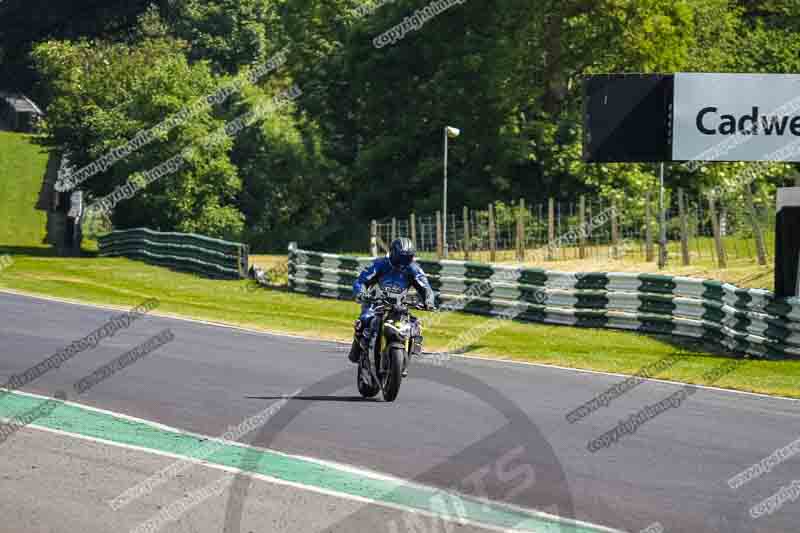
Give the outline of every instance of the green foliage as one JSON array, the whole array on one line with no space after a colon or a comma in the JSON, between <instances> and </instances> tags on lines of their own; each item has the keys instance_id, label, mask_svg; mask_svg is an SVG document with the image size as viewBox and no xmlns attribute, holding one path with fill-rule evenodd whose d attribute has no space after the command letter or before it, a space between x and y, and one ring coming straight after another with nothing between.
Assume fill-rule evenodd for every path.
<instances>
[{"instance_id":1,"label":"green foliage","mask_svg":"<svg viewBox=\"0 0 800 533\"><path fill-rule=\"evenodd\" d=\"M278 0L218 0L210 2L206 0L174 0L165 11L164 16L170 23L174 35L190 43L189 56L191 60L210 61L216 72L235 74L243 66L265 60L278 50L280 43L281 24L277 9L280 3Z\"/></svg>"},{"instance_id":2,"label":"green foliage","mask_svg":"<svg viewBox=\"0 0 800 533\"><path fill-rule=\"evenodd\" d=\"M245 238L257 249L282 249L288 240L339 247L366 241L366 232L352 232L370 219L434 211L442 204L442 132L445 125L458 126L464 133L450 144L450 205L483 209L490 202L525 198L532 204L550 197L573 200L582 193L629 201L631 211L644 210L644 194L658 183L655 164L583 164L581 77L591 73L702 71L798 72L800 68L800 8L795 0L566 0L469 2L451 7L393 45L375 49L373 39L425 5L417 0L395 0L359 16L360 0L146 0L120 14L118 30L109 25L106 10L84 29L73 22L34 48L33 63L41 82L38 92L49 109L46 130L50 144L68 147L83 165L133 137L139 129L154 125L195 98L209 94L228 77L264 60L288 44L290 57L284 68L221 105L198 114L157 141L86 184L96 197L191 146L202 146L203 136L294 82L304 91L298 104L268 115L234 139L197 152L182 170L155 183L114 211L115 225L141 225ZM669 187L683 186L690 195L724 185L727 200L741 200L741 187L734 186L745 165L724 163L691 172L677 164L666 169ZM792 165L774 165L757 174L753 189L764 195L792 170ZM0 35L19 35L0 22ZM63 37L89 37L65 42Z\"/></svg>"},{"instance_id":3,"label":"green foliage","mask_svg":"<svg viewBox=\"0 0 800 533\"><path fill-rule=\"evenodd\" d=\"M109 217L101 211L95 210L87 210L84 214L82 224L83 237L86 239L97 240L99 236L106 234L113 231L113 225Z\"/></svg>"},{"instance_id":4,"label":"green foliage","mask_svg":"<svg viewBox=\"0 0 800 533\"><path fill-rule=\"evenodd\" d=\"M213 93L219 81L211 73L206 62L189 64L178 41L158 38L145 40L134 45L120 43L47 41L36 46L33 57L44 81L42 92L49 95L48 115L43 125L49 144L69 149L74 155L73 163L80 168L100 158L110 150L122 146L144 129L149 129L203 95ZM113 215L114 224L125 226L144 226L169 230L194 231L224 238L235 238L241 234L243 219L233 202L242 187L236 170L227 156L232 144L228 141L194 153L182 169L153 183L131 199L118 204ZM186 147L202 144L204 138L224 124L206 107L147 146L135 152L81 185L95 198L108 194L116 187L159 165Z\"/></svg>"},{"instance_id":5,"label":"green foliage","mask_svg":"<svg viewBox=\"0 0 800 533\"><path fill-rule=\"evenodd\" d=\"M293 240L309 243L321 242L331 231L329 220L337 210L335 191L341 186L336 165L322 154L323 141L318 126L312 121L288 108L284 108L267 115L259 125L243 133L238 141L235 156L245 177L245 188L241 196L241 206L247 218L247 239L256 249L276 249Z\"/></svg>"},{"instance_id":6,"label":"green foliage","mask_svg":"<svg viewBox=\"0 0 800 533\"><path fill-rule=\"evenodd\" d=\"M0 4L0 78L3 89L12 89L30 93L38 76L31 64L29 54L35 43L50 39L56 40L85 38L92 39L104 36L113 36L117 39L126 39L130 31L137 25L137 19L148 7L156 2L152 0L72 0L64 1L42 0L3 0ZM164 4L171 0L157 0Z\"/></svg>"}]
</instances>

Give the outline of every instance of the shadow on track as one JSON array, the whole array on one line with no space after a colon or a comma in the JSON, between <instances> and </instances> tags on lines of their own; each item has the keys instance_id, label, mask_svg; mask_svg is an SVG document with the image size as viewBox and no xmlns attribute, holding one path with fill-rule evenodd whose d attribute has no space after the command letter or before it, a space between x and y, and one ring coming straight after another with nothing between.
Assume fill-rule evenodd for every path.
<instances>
[{"instance_id":1,"label":"shadow on track","mask_svg":"<svg viewBox=\"0 0 800 533\"><path fill-rule=\"evenodd\" d=\"M365 402L384 403L374 398L364 398L360 396L295 396L291 397L281 396L245 396L246 399L279 400L286 400L290 401L297 400L313 401L332 402Z\"/></svg>"}]
</instances>

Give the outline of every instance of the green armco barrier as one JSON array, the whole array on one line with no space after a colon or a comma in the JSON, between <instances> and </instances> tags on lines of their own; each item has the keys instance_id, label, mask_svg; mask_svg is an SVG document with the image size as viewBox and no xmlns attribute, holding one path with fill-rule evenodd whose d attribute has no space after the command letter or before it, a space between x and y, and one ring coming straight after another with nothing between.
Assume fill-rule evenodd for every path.
<instances>
[{"instance_id":1,"label":"green armco barrier","mask_svg":"<svg viewBox=\"0 0 800 533\"><path fill-rule=\"evenodd\" d=\"M189 271L207 277L223 279L239 279L247 276L248 262L248 249L246 245L198 235L169 232L158 232L143 227L126 230L116 230L99 238L100 256L120 256L138 259L154 264Z\"/></svg>"},{"instance_id":2,"label":"green armco barrier","mask_svg":"<svg viewBox=\"0 0 800 533\"><path fill-rule=\"evenodd\" d=\"M717 281L665 275L603 272L574 273L454 261L420 261L441 303L461 312L497 317L512 310L516 313L515 320L580 327L609 328L697 339L741 355L774 359L785 358L800 359L800 298L782 299L765 290L741 288ZM374 258L342 256L295 249L289 253L289 290L314 296L347 299L352 298L352 284L361 268L371 263Z\"/></svg>"}]
</instances>

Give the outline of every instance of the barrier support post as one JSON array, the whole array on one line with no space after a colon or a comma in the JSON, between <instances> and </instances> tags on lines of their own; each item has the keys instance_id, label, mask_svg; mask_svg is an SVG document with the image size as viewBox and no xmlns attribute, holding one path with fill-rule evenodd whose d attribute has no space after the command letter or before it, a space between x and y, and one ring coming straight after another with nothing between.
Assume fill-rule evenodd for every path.
<instances>
[{"instance_id":1,"label":"barrier support post","mask_svg":"<svg viewBox=\"0 0 800 533\"><path fill-rule=\"evenodd\" d=\"M686 266L690 265L689 240L688 223L686 211L684 191L683 188L678 188L678 202L680 223L681 239L682 265Z\"/></svg>"},{"instance_id":2,"label":"barrier support post","mask_svg":"<svg viewBox=\"0 0 800 533\"><path fill-rule=\"evenodd\" d=\"M377 242L377 221L373 219L370 226L370 253L372 257L376 257L378 254L377 247L378 249Z\"/></svg>"},{"instance_id":3,"label":"barrier support post","mask_svg":"<svg viewBox=\"0 0 800 533\"><path fill-rule=\"evenodd\" d=\"M548 262L554 260L553 249L553 244L555 240L555 201L552 197L548 199L548 237L547 258Z\"/></svg>"},{"instance_id":4,"label":"barrier support post","mask_svg":"<svg viewBox=\"0 0 800 533\"><path fill-rule=\"evenodd\" d=\"M646 262L652 262L654 259L653 237L651 220L652 218L652 214L651 195L650 190L647 190L645 194L645 258Z\"/></svg>"},{"instance_id":5,"label":"barrier support post","mask_svg":"<svg viewBox=\"0 0 800 533\"><path fill-rule=\"evenodd\" d=\"M758 221L757 214L755 208L751 186L748 182L744 187L747 212L753 233L756 245L758 264L763 266L767 264L767 256L763 233Z\"/></svg>"},{"instance_id":6,"label":"barrier support post","mask_svg":"<svg viewBox=\"0 0 800 533\"><path fill-rule=\"evenodd\" d=\"M410 231L411 235L410 237L415 249L417 248L416 229L416 220L415 213L412 212L410 215Z\"/></svg>"},{"instance_id":7,"label":"barrier support post","mask_svg":"<svg viewBox=\"0 0 800 533\"><path fill-rule=\"evenodd\" d=\"M709 213L711 218L713 235L719 268L727 268L727 259L724 245L721 238L719 222L717 215L715 201L713 196L709 196L708 200L709 204Z\"/></svg>"},{"instance_id":8,"label":"barrier support post","mask_svg":"<svg viewBox=\"0 0 800 533\"><path fill-rule=\"evenodd\" d=\"M442 231L442 216L441 211L437 210L436 215L436 249L437 259L441 259L443 254Z\"/></svg>"},{"instance_id":9,"label":"barrier support post","mask_svg":"<svg viewBox=\"0 0 800 533\"><path fill-rule=\"evenodd\" d=\"M496 232L494 214L494 208L491 202L488 207L488 227L489 235L490 257L490 262L496 262Z\"/></svg>"},{"instance_id":10,"label":"barrier support post","mask_svg":"<svg viewBox=\"0 0 800 533\"><path fill-rule=\"evenodd\" d=\"M585 248L586 242L586 235L585 226L586 222L585 211L585 196L580 194L579 203L579 218L578 222L579 244L579 259L586 259L586 252Z\"/></svg>"},{"instance_id":11,"label":"barrier support post","mask_svg":"<svg viewBox=\"0 0 800 533\"><path fill-rule=\"evenodd\" d=\"M463 248L464 250L464 257L465 261L470 261L470 238L469 215L469 209L466 205L463 208L463 216L464 238Z\"/></svg>"}]
</instances>

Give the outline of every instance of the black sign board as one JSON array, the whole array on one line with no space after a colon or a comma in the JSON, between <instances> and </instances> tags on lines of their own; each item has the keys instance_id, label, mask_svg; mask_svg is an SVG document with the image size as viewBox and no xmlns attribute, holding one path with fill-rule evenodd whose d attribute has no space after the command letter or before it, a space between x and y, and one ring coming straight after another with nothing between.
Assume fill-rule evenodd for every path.
<instances>
[{"instance_id":1,"label":"black sign board","mask_svg":"<svg viewBox=\"0 0 800 533\"><path fill-rule=\"evenodd\" d=\"M584 103L584 132L583 159L588 162L663 162L672 160L672 108L674 84L674 75L658 74L610 74L585 77L583 81Z\"/></svg>"}]
</instances>

